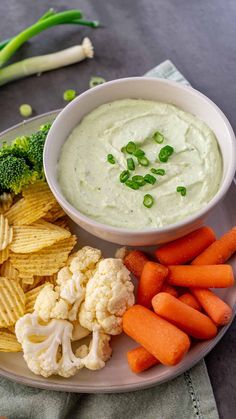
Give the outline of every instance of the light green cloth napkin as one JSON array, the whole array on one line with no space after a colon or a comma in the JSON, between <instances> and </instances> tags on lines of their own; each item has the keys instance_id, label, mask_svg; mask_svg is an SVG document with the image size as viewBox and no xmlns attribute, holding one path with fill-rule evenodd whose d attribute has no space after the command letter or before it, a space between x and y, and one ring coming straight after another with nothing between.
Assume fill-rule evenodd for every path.
<instances>
[{"instance_id":1,"label":"light green cloth napkin","mask_svg":"<svg viewBox=\"0 0 236 419\"><path fill-rule=\"evenodd\" d=\"M116 394L77 394L42 390L28 387L0 378L0 416L6 416L10 419L215 419L219 418L211 385L204 361L200 361L196 366L172 381L149 389L126 393ZM190 84L169 60L167 60L145 74L152 77L166 78L186 84Z\"/></svg>"}]
</instances>

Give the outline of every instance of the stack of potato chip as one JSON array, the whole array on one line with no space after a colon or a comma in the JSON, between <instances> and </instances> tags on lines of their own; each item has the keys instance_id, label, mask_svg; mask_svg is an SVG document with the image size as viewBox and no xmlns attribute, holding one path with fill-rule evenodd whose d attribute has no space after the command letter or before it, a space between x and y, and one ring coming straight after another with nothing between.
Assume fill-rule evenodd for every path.
<instances>
[{"instance_id":1,"label":"stack of potato chip","mask_svg":"<svg viewBox=\"0 0 236 419\"><path fill-rule=\"evenodd\" d=\"M76 238L69 230L65 214L53 196L46 182L37 182L24 190L20 199L14 203L10 194L5 194L0 203L0 351L7 352L16 352L21 351L21 346L17 341L14 331L14 326L17 320L26 313L33 312L35 301L39 292L47 282L55 283L57 273L65 264L76 242Z\"/></svg>"}]
</instances>

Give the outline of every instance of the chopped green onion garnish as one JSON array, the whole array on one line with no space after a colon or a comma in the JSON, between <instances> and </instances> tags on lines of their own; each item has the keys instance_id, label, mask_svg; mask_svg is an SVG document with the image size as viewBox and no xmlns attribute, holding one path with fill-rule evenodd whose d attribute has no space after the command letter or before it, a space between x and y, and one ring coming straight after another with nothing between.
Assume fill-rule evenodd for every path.
<instances>
[{"instance_id":1,"label":"chopped green onion garnish","mask_svg":"<svg viewBox=\"0 0 236 419\"><path fill-rule=\"evenodd\" d=\"M107 161L111 164L115 164L115 159L113 155L112 154L108 154L107 157Z\"/></svg>"},{"instance_id":2,"label":"chopped green onion garnish","mask_svg":"<svg viewBox=\"0 0 236 419\"><path fill-rule=\"evenodd\" d=\"M151 168L151 172L157 175L163 176L164 174L165 176L165 170L163 169L159 169Z\"/></svg>"},{"instance_id":3,"label":"chopped green onion garnish","mask_svg":"<svg viewBox=\"0 0 236 419\"><path fill-rule=\"evenodd\" d=\"M146 194L144 197L143 201L143 205L148 208L151 208L154 202L154 198L149 194Z\"/></svg>"},{"instance_id":4,"label":"chopped green onion garnish","mask_svg":"<svg viewBox=\"0 0 236 419\"><path fill-rule=\"evenodd\" d=\"M92 77L91 78L89 83L89 87L92 88L98 85L105 83L107 81L104 78L100 77L94 77L96 76Z\"/></svg>"},{"instance_id":5,"label":"chopped green onion garnish","mask_svg":"<svg viewBox=\"0 0 236 419\"><path fill-rule=\"evenodd\" d=\"M120 175L120 181L121 183L125 183L128 179L130 175L130 174L128 170L124 170Z\"/></svg>"},{"instance_id":6,"label":"chopped green onion garnish","mask_svg":"<svg viewBox=\"0 0 236 419\"><path fill-rule=\"evenodd\" d=\"M139 186L144 186L146 183L144 177L140 175L136 175L132 177L132 180L137 183L138 183Z\"/></svg>"},{"instance_id":7,"label":"chopped green onion garnish","mask_svg":"<svg viewBox=\"0 0 236 419\"><path fill-rule=\"evenodd\" d=\"M20 114L24 117L29 117L31 116L33 111L32 112L32 107L28 104L22 104L19 108Z\"/></svg>"},{"instance_id":8,"label":"chopped green onion garnish","mask_svg":"<svg viewBox=\"0 0 236 419\"><path fill-rule=\"evenodd\" d=\"M153 185L154 183L155 185L156 180L157 179L153 176L149 174L146 174L144 177L145 182L146 182Z\"/></svg>"},{"instance_id":9,"label":"chopped green onion garnish","mask_svg":"<svg viewBox=\"0 0 236 419\"><path fill-rule=\"evenodd\" d=\"M159 144L163 143L164 139L164 137L160 132L156 131L153 135L152 137L155 141L156 142Z\"/></svg>"},{"instance_id":10,"label":"chopped green onion garnish","mask_svg":"<svg viewBox=\"0 0 236 419\"><path fill-rule=\"evenodd\" d=\"M128 158L127 161L127 168L130 170L134 170L135 168L135 164L133 159L132 158Z\"/></svg>"},{"instance_id":11,"label":"chopped green onion garnish","mask_svg":"<svg viewBox=\"0 0 236 419\"><path fill-rule=\"evenodd\" d=\"M139 189L139 187L138 183L133 181L134 180L127 180L125 183L126 186L130 187L130 188L135 190Z\"/></svg>"},{"instance_id":12,"label":"chopped green onion garnish","mask_svg":"<svg viewBox=\"0 0 236 419\"><path fill-rule=\"evenodd\" d=\"M126 152L130 154L133 154L135 152L136 148L136 144L133 142L129 142L126 146Z\"/></svg>"},{"instance_id":13,"label":"chopped green onion garnish","mask_svg":"<svg viewBox=\"0 0 236 419\"><path fill-rule=\"evenodd\" d=\"M186 188L187 187L182 186L178 186L176 189L177 192L179 193L183 196L185 196L187 191Z\"/></svg>"},{"instance_id":14,"label":"chopped green onion garnish","mask_svg":"<svg viewBox=\"0 0 236 419\"><path fill-rule=\"evenodd\" d=\"M139 157L138 160L139 164L143 166L148 166L149 165L149 161L144 155L143 157Z\"/></svg>"},{"instance_id":15,"label":"chopped green onion garnish","mask_svg":"<svg viewBox=\"0 0 236 419\"><path fill-rule=\"evenodd\" d=\"M172 146L168 145L167 145L161 149L158 156L160 161L163 162L167 162L169 158L173 153L174 152L174 148Z\"/></svg>"},{"instance_id":16,"label":"chopped green onion garnish","mask_svg":"<svg viewBox=\"0 0 236 419\"><path fill-rule=\"evenodd\" d=\"M121 149L121 152L124 153L126 152L126 147L124 145Z\"/></svg>"},{"instance_id":17,"label":"chopped green onion garnish","mask_svg":"<svg viewBox=\"0 0 236 419\"><path fill-rule=\"evenodd\" d=\"M66 90L63 94L63 98L65 101L69 101L68 102L73 100L76 96L76 91L72 89L70 89Z\"/></svg>"},{"instance_id":18,"label":"chopped green onion garnish","mask_svg":"<svg viewBox=\"0 0 236 419\"><path fill-rule=\"evenodd\" d=\"M142 149L138 149L136 150L135 150L133 154L134 154L135 157L140 158L138 157L142 157L146 154L145 153Z\"/></svg>"}]
</instances>

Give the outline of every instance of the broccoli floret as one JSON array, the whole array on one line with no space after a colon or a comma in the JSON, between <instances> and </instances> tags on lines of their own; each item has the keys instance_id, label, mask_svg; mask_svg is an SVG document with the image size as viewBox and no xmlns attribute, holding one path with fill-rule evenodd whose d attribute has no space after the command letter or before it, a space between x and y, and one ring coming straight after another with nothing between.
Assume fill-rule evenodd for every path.
<instances>
[{"instance_id":1,"label":"broccoli floret","mask_svg":"<svg viewBox=\"0 0 236 419\"><path fill-rule=\"evenodd\" d=\"M4 156L9 156L20 157L24 158L27 162L27 164L31 162L28 161L27 155L27 151L28 145L27 147L28 141L28 137L27 137L21 136L23 137L17 137L12 144L8 144L5 142L0 150L0 158Z\"/></svg>"},{"instance_id":2,"label":"broccoli floret","mask_svg":"<svg viewBox=\"0 0 236 419\"><path fill-rule=\"evenodd\" d=\"M27 156L29 160L33 165L34 169L38 172L40 177L43 175L43 153L44 145L46 138L46 137L51 126L51 124L46 124L42 126L41 126L39 131L33 134L29 137L28 142Z\"/></svg>"},{"instance_id":3,"label":"broccoli floret","mask_svg":"<svg viewBox=\"0 0 236 419\"><path fill-rule=\"evenodd\" d=\"M51 126L51 124L46 124L42 126L38 132L28 137L27 136L17 137L10 145L5 142L0 150L0 191L11 191L16 194L20 192L24 186L37 180L38 179L44 179L43 164L43 150L46 137Z\"/></svg>"},{"instance_id":4,"label":"broccoli floret","mask_svg":"<svg viewBox=\"0 0 236 419\"><path fill-rule=\"evenodd\" d=\"M24 159L20 157L10 156L2 156L0 159L0 190L13 192L17 195L21 191L24 186L35 181L37 177L37 174L29 168Z\"/></svg>"}]
</instances>

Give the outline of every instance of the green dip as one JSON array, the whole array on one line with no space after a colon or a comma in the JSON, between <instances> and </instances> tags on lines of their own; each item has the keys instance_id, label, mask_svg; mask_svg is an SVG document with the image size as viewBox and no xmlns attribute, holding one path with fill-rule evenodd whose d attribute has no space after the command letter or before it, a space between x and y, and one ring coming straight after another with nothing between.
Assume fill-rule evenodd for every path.
<instances>
[{"instance_id":1,"label":"green dip","mask_svg":"<svg viewBox=\"0 0 236 419\"><path fill-rule=\"evenodd\" d=\"M58 176L62 191L67 200L82 213L99 222L109 225L137 230L148 228L160 227L174 223L194 213L207 204L217 192L222 178L222 158L215 135L207 125L196 117L172 105L153 101L129 99L124 99L105 104L97 108L87 115L72 132L63 147L58 165ZM127 169L127 160L132 156L136 166L131 175L141 175L152 174L157 180L153 185L148 183L136 190L130 188L120 181L120 173ZM131 140L143 150L150 163L148 167L140 166L135 157L122 152L121 148L127 145ZM166 145L172 146L175 150L166 163L158 161L158 152ZM144 194L150 194L154 199L154 203L149 209L143 205ZM152 136L158 130L164 137L163 143L159 144L153 140ZM166 174L161 176L151 173L151 168L164 169ZM186 187L186 195L183 196L175 190L180 186ZM110 164L107 160L108 153L114 156L115 164Z\"/></svg>"}]
</instances>

